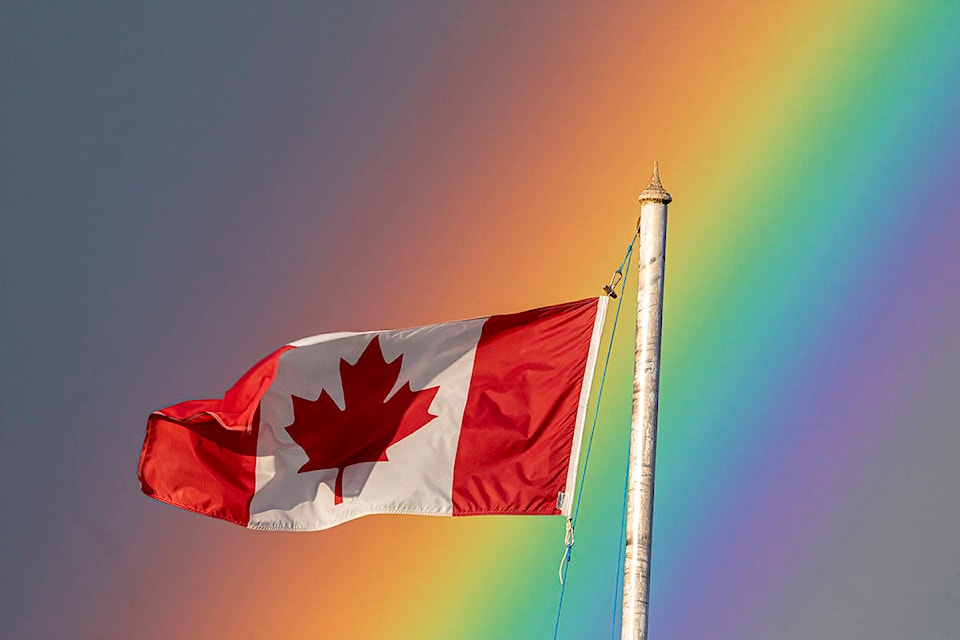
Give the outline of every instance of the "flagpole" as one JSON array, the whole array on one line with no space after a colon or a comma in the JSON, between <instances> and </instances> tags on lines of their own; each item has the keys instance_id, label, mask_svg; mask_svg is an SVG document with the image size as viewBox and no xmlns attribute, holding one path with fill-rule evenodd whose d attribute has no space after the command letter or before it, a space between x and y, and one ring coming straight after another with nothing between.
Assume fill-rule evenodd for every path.
<instances>
[{"instance_id":1,"label":"flagpole","mask_svg":"<svg viewBox=\"0 0 960 640\"><path fill-rule=\"evenodd\" d=\"M651 547L661 339L664 267L666 237L667 205L673 200L660 183L658 166L655 161L651 182L640 195L641 215L638 225L639 242L637 319L633 403L630 442L622 619L621 640L646 640L648 627Z\"/></svg>"}]
</instances>

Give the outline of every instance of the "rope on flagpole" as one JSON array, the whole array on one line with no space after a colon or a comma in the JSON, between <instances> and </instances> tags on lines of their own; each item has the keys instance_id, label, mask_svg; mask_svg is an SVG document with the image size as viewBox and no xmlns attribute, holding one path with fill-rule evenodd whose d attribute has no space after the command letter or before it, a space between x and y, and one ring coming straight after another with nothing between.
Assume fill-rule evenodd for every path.
<instances>
[{"instance_id":1,"label":"rope on flagpole","mask_svg":"<svg viewBox=\"0 0 960 640\"><path fill-rule=\"evenodd\" d=\"M572 549L574 542L574 533L579 514L580 504L586 477L589 459L595 432L604 385L612 350L613 343L621 309L626 282L624 271L628 273L632 254L639 233L639 229L634 235L626 250L623 260L611 278L610 284L603 287L608 296L618 299L604 364L598 389L596 403L583 464L583 469L574 504L573 516L567 519L565 538L565 548L559 571L560 585L561 585L553 638L557 640L562 610L566 581L567 568L571 558ZM620 283L620 295L618 296L614 287Z\"/></svg>"},{"instance_id":2,"label":"rope on flagpole","mask_svg":"<svg viewBox=\"0 0 960 640\"><path fill-rule=\"evenodd\" d=\"M628 437L628 443L624 476L620 533L620 537L618 545L618 554L614 578L613 601L613 610L611 618L611 640L615 640L616 636L617 608L620 598L618 598L622 585L623 558L625 547L624 543L628 502L629 473L631 448L631 439Z\"/></svg>"},{"instance_id":3,"label":"rope on flagpole","mask_svg":"<svg viewBox=\"0 0 960 640\"><path fill-rule=\"evenodd\" d=\"M626 250L625 255L615 274L620 274L621 294L619 298L603 367L588 443L584 459L583 471L575 502L572 526L575 528L578 517L582 495L586 477L588 463L598 417L603 390L612 350L613 342L623 299L623 294L627 280L622 277L624 270L628 272L632 254L639 232L637 230Z\"/></svg>"}]
</instances>

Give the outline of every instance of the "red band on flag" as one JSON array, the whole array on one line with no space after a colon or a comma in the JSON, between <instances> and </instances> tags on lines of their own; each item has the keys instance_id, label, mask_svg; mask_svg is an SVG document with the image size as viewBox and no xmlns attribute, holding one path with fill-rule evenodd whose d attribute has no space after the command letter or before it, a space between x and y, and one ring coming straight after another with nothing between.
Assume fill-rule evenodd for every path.
<instances>
[{"instance_id":1,"label":"red band on flag","mask_svg":"<svg viewBox=\"0 0 960 640\"><path fill-rule=\"evenodd\" d=\"M281 354L291 347L284 347L267 356L251 369L220 399L187 401L149 415L138 471L142 491L151 497L178 507L246 526L249 520L249 505L255 490L255 477L259 422L259 401L274 379Z\"/></svg>"},{"instance_id":2,"label":"red band on flag","mask_svg":"<svg viewBox=\"0 0 960 640\"><path fill-rule=\"evenodd\" d=\"M460 434L453 479L453 515L511 514L559 514L558 494L565 489L578 408L588 355L598 311L597 298L509 315L493 316L484 324L476 353L472 377Z\"/></svg>"}]
</instances>

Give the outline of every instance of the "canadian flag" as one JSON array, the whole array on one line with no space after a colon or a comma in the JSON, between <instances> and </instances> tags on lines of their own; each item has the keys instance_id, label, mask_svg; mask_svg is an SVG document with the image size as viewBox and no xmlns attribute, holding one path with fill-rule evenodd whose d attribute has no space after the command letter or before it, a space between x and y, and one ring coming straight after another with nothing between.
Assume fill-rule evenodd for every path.
<instances>
[{"instance_id":1,"label":"canadian flag","mask_svg":"<svg viewBox=\"0 0 960 640\"><path fill-rule=\"evenodd\" d=\"M138 470L142 491L149 496L187 510L261 530L319 530L368 514L475 515L492 514L569 515L586 410L607 303L605 296L513 314L389 331L324 334L292 342L256 363L221 399L186 401L150 414Z\"/></svg>"}]
</instances>

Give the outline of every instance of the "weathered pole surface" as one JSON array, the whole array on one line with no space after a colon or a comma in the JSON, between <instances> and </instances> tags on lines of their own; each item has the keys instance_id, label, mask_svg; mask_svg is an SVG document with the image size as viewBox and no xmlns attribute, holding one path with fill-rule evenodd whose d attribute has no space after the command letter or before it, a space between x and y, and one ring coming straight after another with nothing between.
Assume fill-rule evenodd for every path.
<instances>
[{"instance_id":1,"label":"weathered pole surface","mask_svg":"<svg viewBox=\"0 0 960 640\"><path fill-rule=\"evenodd\" d=\"M661 184L656 162L650 184L640 195L641 213L638 230L639 234L637 321L633 401L630 448L622 620L621 640L647 640L651 550L661 337L664 267L666 237L667 205L673 200Z\"/></svg>"}]
</instances>

